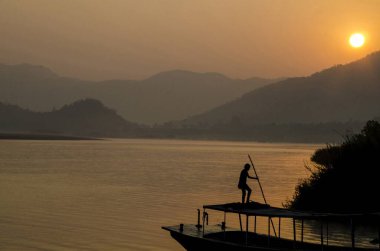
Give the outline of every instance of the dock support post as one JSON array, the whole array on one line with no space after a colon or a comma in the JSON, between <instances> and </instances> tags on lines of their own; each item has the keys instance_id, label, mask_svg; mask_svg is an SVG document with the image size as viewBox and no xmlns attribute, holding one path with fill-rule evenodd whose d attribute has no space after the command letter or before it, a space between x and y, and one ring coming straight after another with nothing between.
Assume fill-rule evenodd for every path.
<instances>
[{"instance_id":1,"label":"dock support post","mask_svg":"<svg viewBox=\"0 0 380 251\"><path fill-rule=\"evenodd\" d=\"M281 217L279 217L278 233L278 238L281 238Z\"/></svg>"},{"instance_id":2,"label":"dock support post","mask_svg":"<svg viewBox=\"0 0 380 251\"><path fill-rule=\"evenodd\" d=\"M224 212L224 221L225 227L227 225L226 222L226 212Z\"/></svg>"},{"instance_id":3,"label":"dock support post","mask_svg":"<svg viewBox=\"0 0 380 251\"><path fill-rule=\"evenodd\" d=\"M304 239L304 219L302 219L301 224L301 243L303 243Z\"/></svg>"},{"instance_id":4,"label":"dock support post","mask_svg":"<svg viewBox=\"0 0 380 251\"><path fill-rule=\"evenodd\" d=\"M203 226L201 225L200 224L200 209L197 209L197 214L198 218L197 219L197 223L196 228L197 226L198 230Z\"/></svg>"},{"instance_id":5,"label":"dock support post","mask_svg":"<svg viewBox=\"0 0 380 251\"><path fill-rule=\"evenodd\" d=\"M296 225L295 218L293 218L293 236L294 242L293 245L295 249L296 243Z\"/></svg>"},{"instance_id":6,"label":"dock support post","mask_svg":"<svg viewBox=\"0 0 380 251\"><path fill-rule=\"evenodd\" d=\"M326 244L328 247L329 243L329 223L327 220L326 225Z\"/></svg>"},{"instance_id":7,"label":"dock support post","mask_svg":"<svg viewBox=\"0 0 380 251\"><path fill-rule=\"evenodd\" d=\"M321 218L320 226L320 230L321 244L321 248L323 251L324 247L324 243L323 228L323 221Z\"/></svg>"},{"instance_id":8,"label":"dock support post","mask_svg":"<svg viewBox=\"0 0 380 251\"><path fill-rule=\"evenodd\" d=\"M248 244L248 239L249 225L249 217L247 213L246 218L246 247Z\"/></svg>"},{"instance_id":9,"label":"dock support post","mask_svg":"<svg viewBox=\"0 0 380 251\"><path fill-rule=\"evenodd\" d=\"M271 217L268 216L268 248L270 245L270 236L271 222Z\"/></svg>"},{"instance_id":10,"label":"dock support post","mask_svg":"<svg viewBox=\"0 0 380 251\"><path fill-rule=\"evenodd\" d=\"M204 208L203 212L202 223L202 234L204 238L205 228L205 217L206 211Z\"/></svg>"},{"instance_id":11,"label":"dock support post","mask_svg":"<svg viewBox=\"0 0 380 251\"><path fill-rule=\"evenodd\" d=\"M254 219L254 233L256 233L257 225L257 217L255 214Z\"/></svg>"},{"instance_id":12,"label":"dock support post","mask_svg":"<svg viewBox=\"0 0 380 251\"><path fill-rule=\"evenodd\" d=\"M351 216L350 220L351 226L351 235L352 249L355 249L355 226L353 218Z\"/></svg>"},{"instance_id":13,"label":"dock support post","mask_svg":"<svg viewBox=\"0 0 380 251\"><path fill-rule=\"evenodd\" d=\"M239 212L239 220L241 232L243 232L242 224L241 215Z\"/></svg>"},{"instance_id":14,"label":"dock support post","mask_svg":"<svg viewBox=\"0 0 380 251\"><path fill-rule=\"evenodd\" d=\"M224 212L224 220L222 224L223 234L224 232L223 237L225 241L226 239L226 224L227 226L226 221L226 212Z\"/></svg>"}]
</instances>

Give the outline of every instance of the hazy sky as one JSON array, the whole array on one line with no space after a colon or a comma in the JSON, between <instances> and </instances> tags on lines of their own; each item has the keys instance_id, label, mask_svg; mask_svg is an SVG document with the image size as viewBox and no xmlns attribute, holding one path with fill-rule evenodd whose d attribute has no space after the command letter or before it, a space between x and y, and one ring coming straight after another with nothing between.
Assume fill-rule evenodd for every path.
<instances>
[{"instance_id":1,"label":"hazy sky","mask_svg":"<svg viewBox=\"0 0 380 251\"><path fill-rule=\"evenodd\" d=\"M200 72L219 72L234 78L245 78L254 76L271 77L294 76L307 75L336 64L343 64L362 57L373 51L380 50L380 0L186 0L0 0L0 63L15 64L23 62L47 66L62 75L86 79L140 79L164 70L183 69ZM352 49L348 43L349 34L360 31L366 35L366 44L360 49Z\"/></svg>"}]
</instances>

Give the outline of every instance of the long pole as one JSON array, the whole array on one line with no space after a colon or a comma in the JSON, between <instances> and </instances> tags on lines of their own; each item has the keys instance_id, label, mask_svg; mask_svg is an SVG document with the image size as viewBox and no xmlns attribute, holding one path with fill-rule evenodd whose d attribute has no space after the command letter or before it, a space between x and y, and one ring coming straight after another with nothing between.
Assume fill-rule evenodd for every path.
<instances>
[{"instance_id":1,"label":"long pole","mask_svg":"<svg viewBox=\"0 0 380 251\"><path fill-rule=\"evenodd\" d=\"M252 166L256 177L262 194L262 196L264 200L265 204L268 204L265 197L262 186L261 185L259 177L257 174L256 170L250 155L248 153L248 157ZM275 236L277 237L277 234L272 219L270 219L272 227L274 231Z\"/></svg>"},{"instance_id":2,"label":"long pole","mask_svg":"<svg viewBox=\"0 0 380 251\"><path fill-rule=\"evenodd\" d=\"M267 204L267 202L262 188L259 177L258 176L254 165L250 155L248 154L249 159L255 173L255 175L257 179L262 195L262 196L264 200L265 204Z\"/></svg>"}]
</instances>

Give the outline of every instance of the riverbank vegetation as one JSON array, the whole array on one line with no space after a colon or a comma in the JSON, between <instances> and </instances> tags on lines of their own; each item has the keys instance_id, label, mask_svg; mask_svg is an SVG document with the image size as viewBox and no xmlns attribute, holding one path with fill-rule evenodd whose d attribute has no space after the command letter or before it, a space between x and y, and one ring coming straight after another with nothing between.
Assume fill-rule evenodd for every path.
<instances>
[{"instance_id":1,"label":"riverbank vegetation","mask_svg":"<svg viewBox=\"0 0 380 251\"><path fill-rule=\"evenodd\" d=\"M346 137L342 144L338 145L328 145L324 148L316 150L312 156L313 166L306 167L311 173L310 177L301 181L296 187L294 195L292 199L286 202L284 206L292 209L325 212L367 212L380 211L380 207L378 203L378 192L380 161L380 126L379 122L371 120L366 123L361 133Z\"/></svg>"}]
</instances>

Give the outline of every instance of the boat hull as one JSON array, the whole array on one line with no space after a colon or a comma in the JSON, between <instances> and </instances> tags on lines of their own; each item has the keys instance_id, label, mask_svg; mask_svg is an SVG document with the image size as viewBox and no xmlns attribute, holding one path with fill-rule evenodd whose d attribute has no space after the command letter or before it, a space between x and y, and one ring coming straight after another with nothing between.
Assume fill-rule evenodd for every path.
<instances>
[{"instance_id":1,"label":"boat hull","mask_svg":"<svg viewBox=\"0 0 380 251\"><path fill-rule=\"evenodd\" d=\"M287 251L291 250L314 251L320 250L327 251L351 251L352 247L335 246L329 245L330 246L314 243L309 243L280 238L270 237L266 235L259 234L248 232L249 233L233 230L223 232L219 226L207 226L207 231L203 232L202 228L198 228L193 225L184 225L182 229L178 226L166 227L162 228L170 232L171 236L187 250L190 251L206 250L229 251ZM355 248L355 250L361 250L366 251L375 249L363 248Z\"/></svg>"},{"instance_id":2,"label":"boat hull","mask_svg":"<svg viewBox=\"0 0 380 251\"><path fill-rule=\"evenodd\" d=\"M236 231L231 231L221 232L220 227L218 226L208 226L203 236L203 231L201 228L197 228L193 225L185 225L182 231L180 230L179 226L169 227L164 227L162 228L170 232L171 236L187 250L190 251L209 250L228 251L246 251L250 250L261 251L280 250L276 248L271 248L267 243L267 237L265 240L265 244L259 243L264 246L256 245L252 244L253 239L258 239L259 236L261 240L264 238L259 235L252 233L246 236L246 232Z\"/></svg>"}]
</instances>

